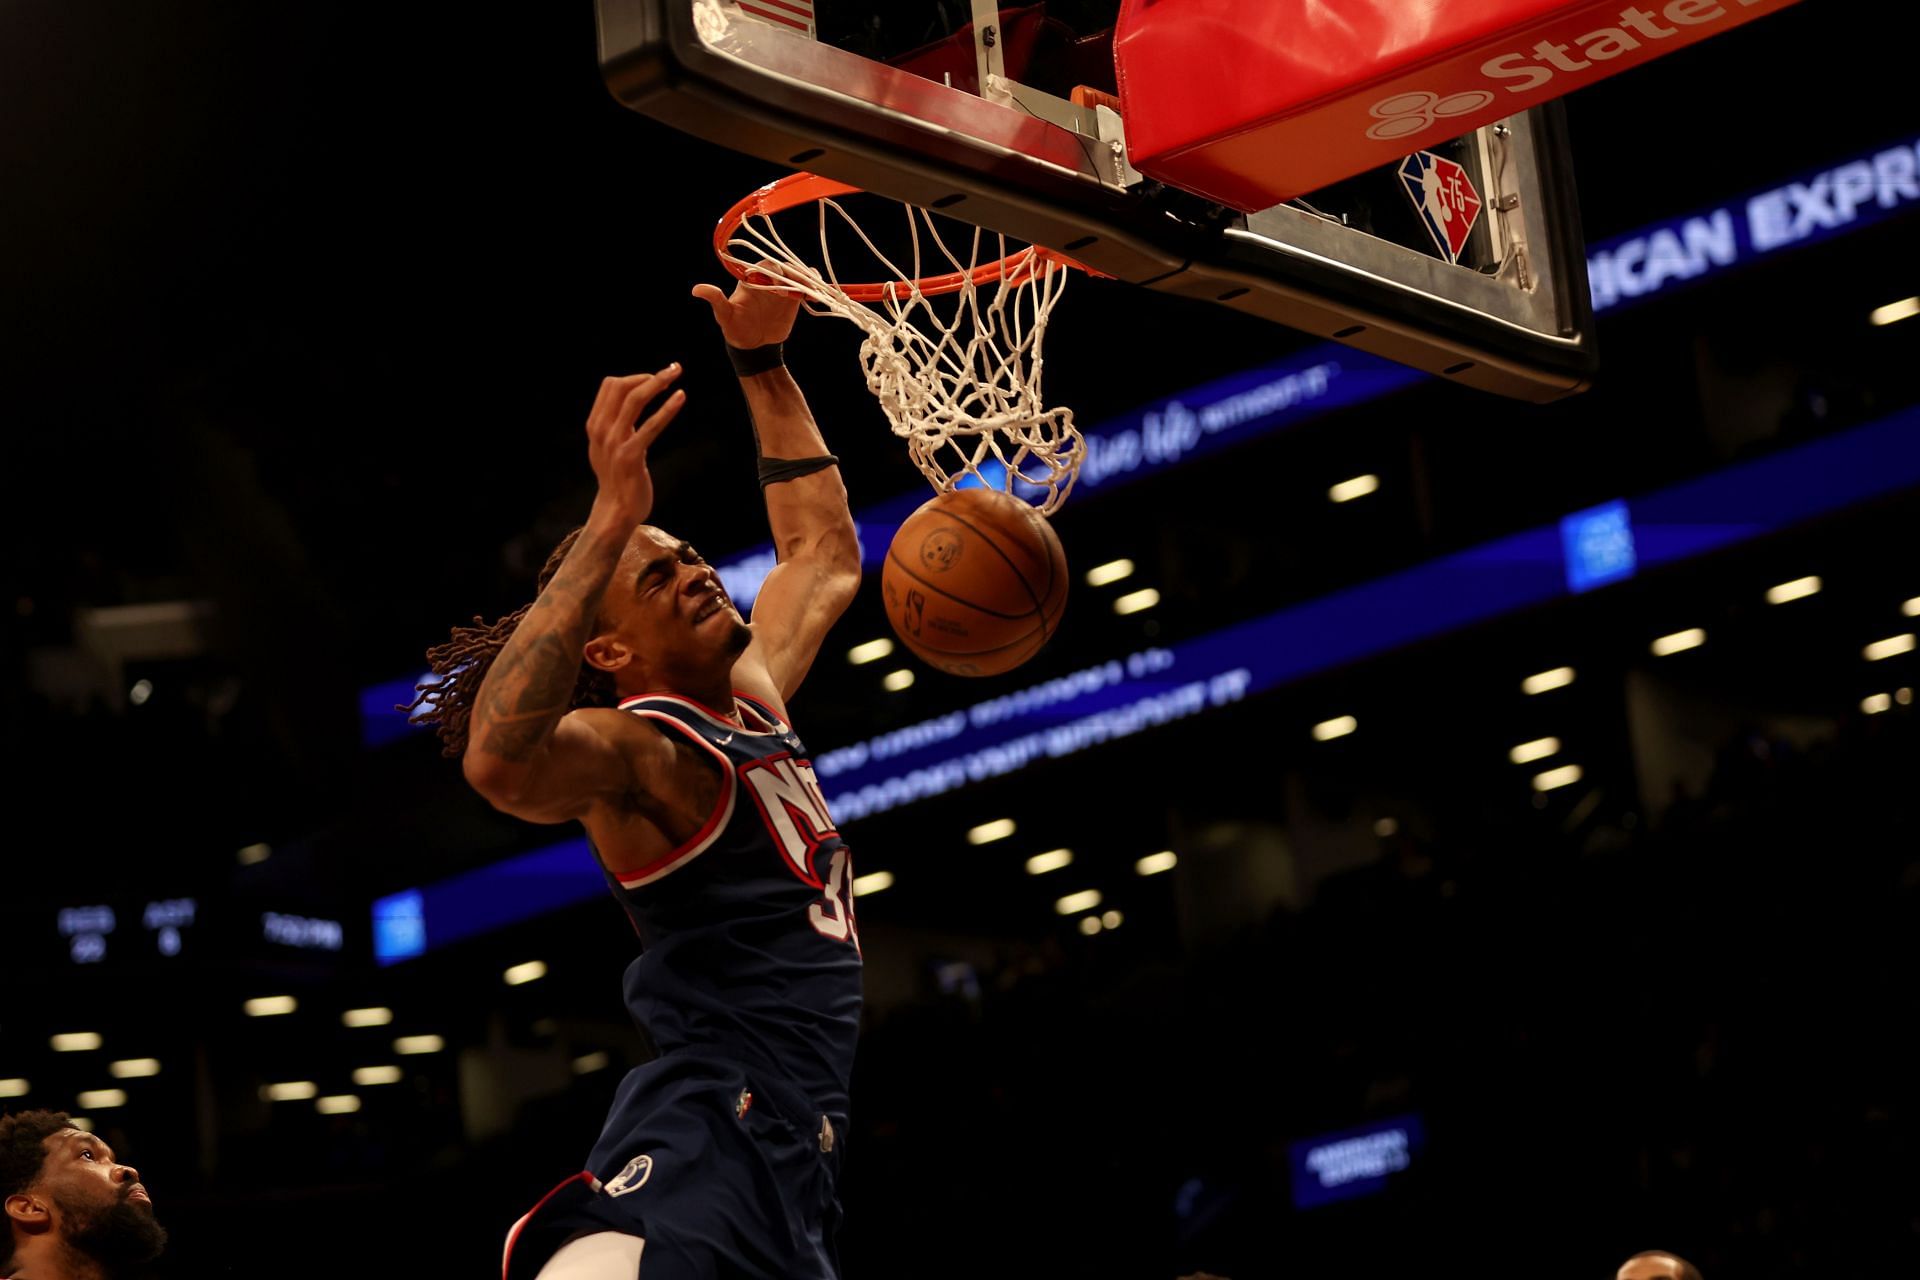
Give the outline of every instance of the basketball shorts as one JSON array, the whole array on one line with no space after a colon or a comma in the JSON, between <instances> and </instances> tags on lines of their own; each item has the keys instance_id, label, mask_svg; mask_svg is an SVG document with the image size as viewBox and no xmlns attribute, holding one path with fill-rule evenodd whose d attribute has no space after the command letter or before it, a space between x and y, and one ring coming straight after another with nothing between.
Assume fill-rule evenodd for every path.
<instances>
[{"instance_id":1,"label":"basketball shorts","mask_svg":"<svg viewBox=\"0 0 1920 1280\"><path fill-rule=\"evenodd\" d=\"M552 1190L508 1233L502 1280L531 1280L561 1246L578 1235L614 1229L647 1240L638 1280L838 1280L834 1240L841 1215L835 1193L846 1117L826 1115L783 1079L727 1062L669 1054L636 1069L623 1080L586 1170Z\"/></svg>"}]
</instances>

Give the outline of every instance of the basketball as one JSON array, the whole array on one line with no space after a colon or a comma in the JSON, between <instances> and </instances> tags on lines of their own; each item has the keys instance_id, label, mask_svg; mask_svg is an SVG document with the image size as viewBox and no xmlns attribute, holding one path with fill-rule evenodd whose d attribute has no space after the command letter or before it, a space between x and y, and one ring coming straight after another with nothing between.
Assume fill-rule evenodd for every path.
<instances>
[{"instance_id":1,"label":"basketball","mask_svg":"<svg viewBox=\"0 0 1920 1280\"><path fill-rule=\"evenodd\" d=\"M986 676L1006 672L1033 657L1053 634L1062 615L1068 590L1068 570L1061 544L1046 518L1025 502L1004 492L968 487L940 494L919 508L901 526L889 548L880 580L887 614L900 640L924 662L951 675Z\"/></svg>"}]
</instances>

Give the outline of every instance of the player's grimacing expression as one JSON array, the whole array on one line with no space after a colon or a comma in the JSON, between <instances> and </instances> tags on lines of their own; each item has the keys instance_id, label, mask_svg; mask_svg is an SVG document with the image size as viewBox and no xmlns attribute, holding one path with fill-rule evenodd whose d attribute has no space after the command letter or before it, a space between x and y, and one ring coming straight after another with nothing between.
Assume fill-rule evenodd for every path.
<instances>
[{"instance_id":1,"label":"player's grimacing expression","mask_svg":"<svg viewBox=\"0 0 1920 1280\"><path fill-rule=\"evenodd\" d=\"M637 528L603 599L601 624L632 650L636 658L655 679L699 671L723 663L729 666L751 639L751 633L727 595L717 573L690 544L650 525Z\"/></svg>"}]
</instances>

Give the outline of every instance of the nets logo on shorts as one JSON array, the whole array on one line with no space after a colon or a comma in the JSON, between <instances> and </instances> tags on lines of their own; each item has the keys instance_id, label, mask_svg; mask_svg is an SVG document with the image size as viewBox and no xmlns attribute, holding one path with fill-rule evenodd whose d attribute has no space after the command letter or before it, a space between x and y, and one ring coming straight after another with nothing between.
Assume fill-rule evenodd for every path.
<instances>
[{"instance_id":1,"label":"nets logo on shorts","mask_svg":"<svg viewBox=\"0 0 1920 1280\"><path fill-rule=\"evenodd\" d=\"M1441 254L1448 262L1457 264L1482 206L1482 201L1464 168L1458 163L1427 151L1420 151L1406 157L1399 170L1403 185Z\"/></svg>"}]
</instances>

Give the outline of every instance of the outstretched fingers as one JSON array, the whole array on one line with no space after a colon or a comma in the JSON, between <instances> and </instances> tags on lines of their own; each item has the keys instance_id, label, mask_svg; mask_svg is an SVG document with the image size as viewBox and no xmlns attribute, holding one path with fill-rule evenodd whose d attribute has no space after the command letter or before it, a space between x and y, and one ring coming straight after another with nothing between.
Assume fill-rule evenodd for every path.
<instances>
[{"instance_id":1,"label":"outstretched fingers","mask_svg":"<svg viewBox=\"0 0 1920 1280\"><path fill-rule=\"evenodd\" d=\"M686 402L686 393L682 390L676 390L634 432L632 447L644 452L649 449L666 427L677 415Z\"/></svg>"}]
</instances>

